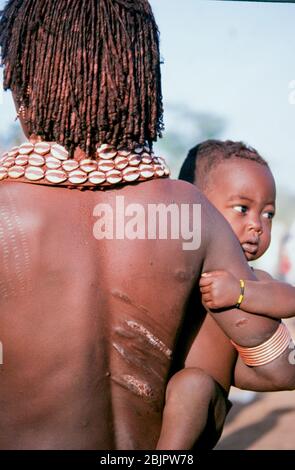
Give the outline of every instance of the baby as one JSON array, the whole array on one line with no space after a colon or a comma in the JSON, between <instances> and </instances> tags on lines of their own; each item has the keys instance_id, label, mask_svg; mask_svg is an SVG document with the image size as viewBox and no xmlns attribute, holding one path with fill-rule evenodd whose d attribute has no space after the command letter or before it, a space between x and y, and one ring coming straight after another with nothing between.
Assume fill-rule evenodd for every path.
<instances>
[{"instance_id":1,"label":"baby","mask_svg":"<svg viewBox=\"0 0 295 470\"><path fill-rule=\"evenodd\" d=\"M259 363L255 354L271 367L272 357L268 351L264 352L264 358L259 348L240 348L235 345L240 354L236 363L229 359L228 350L230 341L218 336L218 327L210 316L205 322L195 342L199 342L198 347L193 344L186 363L186 368L175 374L168 382L161 434L158 443L157 449L169 449L212 448L220 437L225 418L230 406L227 396L230 384L225 377L232 377L231 384L256 391L273 391L289 387L267 382L259 374ZM191 150L181 169L180 178L196 185L227 220L238 238L247 261L255 260L262 256L268 248L271 240L272 220L275 214L276 191L274 178L266 161L253 149L240 142L210 140L199 145ZM287 318L295 315L295 288L288 284L276 281L266 272L254 269L258 281L245 281L235 278L230 271L218 271L203 273L199 284L204 308L208 310L237 306L248 312L278 318ZM210 353L207 340L211 336L217 347L214 366L206 357ZM276 347L282 342L286 331L282 323L278 330ZM223 342L223 346L219 347L219 342Z\"/></svg>"}]
</instances>

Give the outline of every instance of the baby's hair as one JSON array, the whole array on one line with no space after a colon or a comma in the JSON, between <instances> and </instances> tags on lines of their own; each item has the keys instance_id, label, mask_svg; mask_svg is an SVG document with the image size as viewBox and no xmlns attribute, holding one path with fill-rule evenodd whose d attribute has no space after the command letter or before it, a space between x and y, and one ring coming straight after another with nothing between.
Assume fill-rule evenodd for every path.
<instances>
[{"instance_id":1,"label":"baby's hair","mask_svg":"<svg viewBox=\"0 0 295 470\"><path fill-rule=\"evenodd\" d=\"M194 183L202 190L206 189L208 185L210 173L212 169L222 162L230 159L237 158L249 160L253 161L264 166L269 167L267 162L263 159L255 149L242 142L234 142L229 140L225 141L215 140L211 139L203 142L192 148L189 152L180 170L179 179L192 183Z\"/></svg>"},{"instance_id":2,"label":"baby's hair","mask_svg":"<svg viewBox=\"0 0 295 470\"><path fill-rule=\"evenodd\" d=\"M9 0L0 14L0 45L2 49L2 63L5 67L4 74L4 90L10 89L15 93L17 104L26 107L26 122L29 133L39 135L45 140L58 142L69 150L72 156L77 145L89 156L95 152L96 144L108 143L117 147L124 146L132 149L137 144L152 146L164 129L159 46L159 32L148 0Z\"/></svg>"}]
</instances>

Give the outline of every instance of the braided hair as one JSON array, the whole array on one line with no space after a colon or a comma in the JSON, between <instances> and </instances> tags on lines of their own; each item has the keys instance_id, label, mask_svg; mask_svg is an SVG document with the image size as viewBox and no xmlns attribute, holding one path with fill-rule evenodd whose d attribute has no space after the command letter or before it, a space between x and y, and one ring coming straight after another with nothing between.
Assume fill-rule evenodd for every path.
<instances>
[{"instance_id":1,"label":"braided hair","mask_svg":"<svg viewBox=\"0 0 295 470\"><path fill-rule=\"evenodd\" d=\"M2 49L2 63L4 67L4 90L10 89L15 93L17 104L26 107L26 122L29 133L41 136L44 140L57 142L65 146L72 156L76 147L80 147L89 157L93 156L97 144L108 143L117 147L133 148L137 144L150 146L163 134L163 112L158 29L148 0L9 0L0 15L0 45Z\"/></svg>"}]
</instances>

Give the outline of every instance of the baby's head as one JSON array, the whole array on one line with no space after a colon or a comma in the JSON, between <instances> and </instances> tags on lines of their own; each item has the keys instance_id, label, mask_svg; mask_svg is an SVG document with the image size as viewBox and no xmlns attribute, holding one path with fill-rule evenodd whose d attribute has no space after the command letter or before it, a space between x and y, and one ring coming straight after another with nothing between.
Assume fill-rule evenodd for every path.
<instances>
[{"instance_id":1,"label":"baby's head","mask_svg":"<svg viewBox=\"0 0 295 470\"><path fill-rule=\"evenodd\" d=\"M275 213L275 205L276 191L274 178L266 161L260 156L256 150L240 142L209 140L191 149L181 169L179 178L195 184L206 196L216 208L220 211L230 224L239 240L248 261L254 260L262 256L269 246L271 238L272 219Z\"/></svg>"}]
</instances>

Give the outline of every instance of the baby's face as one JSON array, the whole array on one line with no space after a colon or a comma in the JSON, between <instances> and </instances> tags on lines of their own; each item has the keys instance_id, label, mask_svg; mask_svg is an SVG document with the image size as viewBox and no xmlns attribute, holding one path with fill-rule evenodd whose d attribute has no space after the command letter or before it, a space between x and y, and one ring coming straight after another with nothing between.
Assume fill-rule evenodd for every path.
<instances>
[{"instance_id":1,"label":"baby's face","mask_svg":"<svg viewBox=\"0 0 295 470\"><path fill-rule=\"evenodd\" d=\"M234 158L221 163L211 170L209 183L205 195L229 222L239 240L246 257L248 261L254 260L260 257L268 249L271 239L271 235L272 219L275 213L275 201L276 193L275 182L272 173L267 167L252 161L238 158Z\"/></svg>"}]
</instances>

